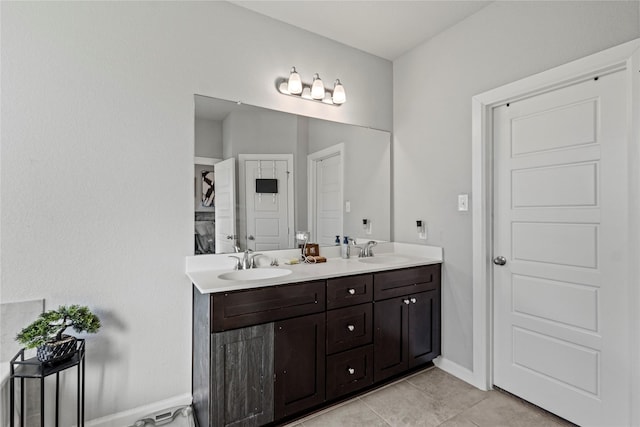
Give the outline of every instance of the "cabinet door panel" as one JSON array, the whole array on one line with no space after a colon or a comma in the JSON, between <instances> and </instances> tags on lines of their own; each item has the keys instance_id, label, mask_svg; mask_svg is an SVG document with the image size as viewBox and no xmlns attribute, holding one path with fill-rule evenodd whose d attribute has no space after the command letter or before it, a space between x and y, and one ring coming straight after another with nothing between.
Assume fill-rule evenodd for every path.
<instances>
[{"instance_id":1,"label":"cabinet door panel","mask_svg":"<svg viewBox=\"0 0 640 427\"><path fill-rule=\"evenodd\" d=\"M277 419L294 414L324 402L325 398L325 313L319 313L278 322L275 325L275 413Z\"/></svg>"},{"instance_id":2,"label":"cabinet door panel","mask_svg":"<svg viewBox=\"0 0 640 427\"><path fill-rule=\"evenodd\" d=\"M414 367L429 362L435 357L440 354L440 334L435 331L439 331L440 317L438 301L439 301L439 292L435 290L409 296L410 302L408 319L409 323L409 368Z\"/></svg>"},{"instance_id":3,"label":"cabinet door panel","mask_svg":"<svg viewBox=\"0 0 640 427\"><path fill-rule=\"evenodd\" d=\"M273 420L273 323L219 333L212 334L211 350L212 358L212 411L211 416L212 426L258 426Z\"/></svg>"},{"instance_id":4,"label":"cabinet door panel","mask_svg":"<svg viewBox=\"0 0 640 427\"><path fill-rule=\"evenodd\" d=\"M375 350L374 365L374 378L376 382L383 380L389 377L400 373L408 369L408 330L407 325L408 305L404 303L405 298L396 298L374 303L374 315L375 331L374 346Z\"/></svg>"}]
</instances>

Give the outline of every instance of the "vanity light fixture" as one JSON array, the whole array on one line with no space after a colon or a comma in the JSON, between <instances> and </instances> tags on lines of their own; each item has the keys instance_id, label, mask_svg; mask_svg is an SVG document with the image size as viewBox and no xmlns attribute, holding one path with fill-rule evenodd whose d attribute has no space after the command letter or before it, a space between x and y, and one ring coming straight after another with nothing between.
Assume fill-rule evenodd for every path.
<instances>
[{"instance_id":1,"label":"vanity light fixture","mask_svg":"<svg viewBox=\"0 0 640 427\"><path fill-rule=\"evenodd\" d=\"M345 90L339 79L335 80L333 89L326 88L318 73L314 74L312 84L307 84L303 83L301 78L295 67L292 67L288 78L279 79L277 83L277 88L280 93L292 96L297 96L304 99L321 102L326 104L338 106L346 102L346 95Z\"/></svg>"},{"instance_id":2,"label":"vanity light fixture","mask_svg":"<svg viewBox=\"0 0 640 427\"><path fill-rule=\"evenodd\" d=\"M301 78L294 67L292 67L288 81L288 89L290 93L298 95L302 93L303 89Z\"/></svg>"}]
</instances>

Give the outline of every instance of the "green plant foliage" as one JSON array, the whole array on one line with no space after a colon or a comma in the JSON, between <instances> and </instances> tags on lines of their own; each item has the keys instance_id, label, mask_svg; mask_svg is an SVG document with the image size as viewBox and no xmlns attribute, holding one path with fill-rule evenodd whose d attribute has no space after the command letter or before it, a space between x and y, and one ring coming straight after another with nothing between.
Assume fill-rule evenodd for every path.
<instances>
[{"instance_id":1,"label":"green plant foliage","mask_svg":"<svg viewBox=\"0 0 640 427\"><path fill-rule=\"evenodd\" d=\"M71 305L69 306L61 306L56 310L50 310L43 313L33 322L16 335L16 340L27 348L33 348L41 346L48 342L54 342L62 339L62 335L69 327L78 333L86 332L91 333L96 333L101 326L99 318L89 310L87 306Z\"/></svg>"}]
</instances>

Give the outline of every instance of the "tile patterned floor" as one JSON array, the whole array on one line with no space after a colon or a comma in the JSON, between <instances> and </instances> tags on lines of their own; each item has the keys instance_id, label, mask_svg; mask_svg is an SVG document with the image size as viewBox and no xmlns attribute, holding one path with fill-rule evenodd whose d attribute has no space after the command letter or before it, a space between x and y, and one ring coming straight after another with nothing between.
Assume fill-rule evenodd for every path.
<instances>
[{"instance_id":1,"label":"tile patterned floor","mask_svg":"<svg viewBox=\"0 0 640 427\"><path fill-rule=\"evenodd\" d=\"M437 368L430 368L377 390L314 414L290 424L286 427L346 427L350 426L385 427L413 426L470 427L568 427L572 424L537 407L501 391L482 391Z\"/></svg>"}]
</instances>

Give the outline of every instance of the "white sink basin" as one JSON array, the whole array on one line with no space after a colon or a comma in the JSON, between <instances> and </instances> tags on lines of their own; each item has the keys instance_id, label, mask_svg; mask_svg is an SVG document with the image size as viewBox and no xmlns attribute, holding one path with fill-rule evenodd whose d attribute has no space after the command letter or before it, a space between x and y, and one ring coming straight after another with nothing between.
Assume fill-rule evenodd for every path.
<instances>
[{"instance_id":1,"label":"white sink basin","mask_svg":"<svg viewBox=\"0 0 640 427\"><path fill-rule=\"evenodd\" d=\"M403 263L409 261L409 259L405 257L393 255L383 255L377 256L363 258L358 258L358 261L367 264L398 264Z\"/></svg>"},{"instance_id":2,"label":"white sink basin","mask_svg":"<svg viewBox=\"0 0 640 427\"><path fill-rule=\"evenodd\" d=\"M261 280L285 276L290 274L293 272L289 269L277 268L257 268L253 269L232 271L220 274L217 278L224 280L244 281L251 280Z\"/></svg>"}]
</instances>

